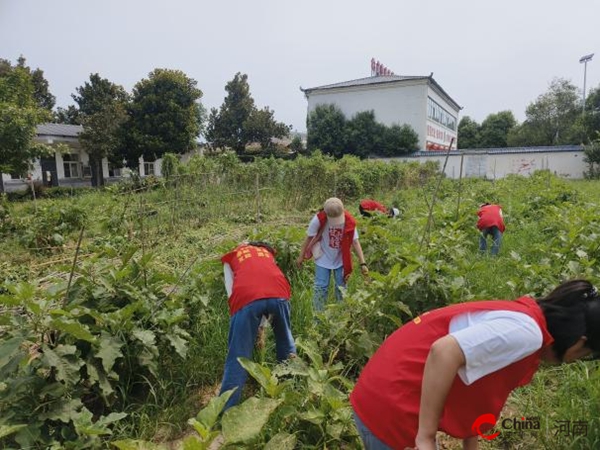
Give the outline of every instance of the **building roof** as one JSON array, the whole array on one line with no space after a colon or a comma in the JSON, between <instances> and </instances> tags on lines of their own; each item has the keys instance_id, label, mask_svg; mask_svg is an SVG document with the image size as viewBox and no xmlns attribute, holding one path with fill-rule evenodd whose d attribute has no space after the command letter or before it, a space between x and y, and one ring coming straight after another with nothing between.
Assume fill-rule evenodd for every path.
<instances>
[{"instance_id":1,"label":"building roof","mask_svg":"<svg viewBox=\"0 0 600 450\"><path fill-rule=\"evenodd\" d=\"M326 85L310 88L303 89L301 86L300 90L307 96L316 91L324 91L332 89L342 89L360 86L373 86L389 84L402 84L408 81L426 81L431 84L436 91L450 103L454 105L458 110L463 109L457 102L453 100L433 78L433 74L426 76L403 76L399 75L383 76L374 76Z\"/></svg>"},{"instance_id":2,"label":"building roof","mask_svg":"<svg viewBox=\"0 0 600 450\"><path fill-rule=\"evenodd\" d=\"M51 123L42 123L44 124L39 124L36 128L37 135L53 136L72 137L76 138L83 129L82 125L74 125Z\"/></svg>"}]
</instances>

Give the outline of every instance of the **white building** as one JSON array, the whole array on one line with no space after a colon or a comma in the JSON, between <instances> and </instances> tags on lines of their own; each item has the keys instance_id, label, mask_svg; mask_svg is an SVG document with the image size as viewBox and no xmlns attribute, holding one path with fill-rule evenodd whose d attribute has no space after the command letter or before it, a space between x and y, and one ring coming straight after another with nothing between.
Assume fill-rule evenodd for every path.
<instances>
[{"instance_id":1,"label":"white building","mask_svg":"<svg viewBox=\"0 0 600 450\"><path fill-rule=\"evenodd\" d=\"M344 113L347 119L351 119L356 113L373 110L377 121L387 126L409 124L419 136L419 148L427 150L446 150L454 138L452 149L457 149L458 114L461 108L442 88L431 76L405 76L389 75L387 76L375 76L317 87L304 89L300 88L307 98L309 115L318 105L334 104Z\"/></svg>"},{"instance_id":2,"label":"white building","mask_svg":"<svg viewBox=\"0 0 600 450\"><path fill-rule=\"evenodd\" d=\"M499 179L511 174L528 176L537 170L547 170L559 176L574 179L583 179L588 168L588 164L584 161L584 150L582 146L574 145L570 146L505 148L470 150L463 150L447 152L434 152L422 151L406 156L388 159L396 161L418 161L422 163L429 161L437 161L447 177L455 179L463 177L473 177L491 179Z\"/></svg>"},{"instance_id":3,"label":"white building","mask_svg":"<svg viewBox=\"0 0 600 450\"><path fill-rule=\"evenodd\" d=\"M63 149L69 149L65 152L57 151L50 156L34 160L30 172L31 180L41 182L47 186L90 186L92 177L88 154L79 144L78 135L84 128L79 125L73 125L49 123L37 125L35 142L50 145L63 144ZM11 191L25 189L28 181L18 175L12 174L1 174L5 191ZM161 176L161 160L145 162L142 156L139 160L139 172L141 176L154 175ZM108 160L104 158L102 163L103 169L103 175L106 181L110 182L121 178L129 169L110 168Z\"/></svg>"}]
</instances>

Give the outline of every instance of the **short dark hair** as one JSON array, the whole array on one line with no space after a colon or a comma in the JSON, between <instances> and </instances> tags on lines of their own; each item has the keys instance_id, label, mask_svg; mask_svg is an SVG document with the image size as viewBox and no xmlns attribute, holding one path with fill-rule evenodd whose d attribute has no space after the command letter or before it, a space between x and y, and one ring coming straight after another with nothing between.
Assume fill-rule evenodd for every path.
<instances>
[{"instance_id":1,"label":"short dark hair","mask_svg":"<svg viewBox=\"0 0 600 450\"><path fill-rule=\"evenodd\" d=\"M554 339L553 348L558 358L562 359L566 351L572 346L584 335L587 339L586 346L595 351L600 351L600 301L597 290L589 281L580 279L563 282L546 296L537 300L538 303L544 314L549 332Z\"/></svg>"},{"instance_id":2,"label":"short dark hair","mask_svg":"<svg viewBox=\"0 0 600 450\"><path fill-rule=\"evenodd\" d=\"M261 247L266 249L274 256L276 255L276 251L271 245L264 241L249 241L247 245L258 247Z\"/></svg>"}]
</instances>

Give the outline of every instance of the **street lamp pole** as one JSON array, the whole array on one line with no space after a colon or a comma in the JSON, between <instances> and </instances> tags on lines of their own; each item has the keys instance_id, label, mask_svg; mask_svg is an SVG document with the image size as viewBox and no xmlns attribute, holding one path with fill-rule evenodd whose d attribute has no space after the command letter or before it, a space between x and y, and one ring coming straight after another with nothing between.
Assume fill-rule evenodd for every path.
<instances>
[{"instance_id":1,"label":"street lamp pole","mask_svg":"<svg viewBox=\"0 0 600 450\"><path fill-rule=\"evenodd\" d=\"M586 85L587 65L588 61L591 61L594 55L594 53L586 55L585 55L580 58L579 62L584 64L584 73L583 94L583 106L582 113L585 114L585 107L586 89Z\"/></svg>"}]
</instances>

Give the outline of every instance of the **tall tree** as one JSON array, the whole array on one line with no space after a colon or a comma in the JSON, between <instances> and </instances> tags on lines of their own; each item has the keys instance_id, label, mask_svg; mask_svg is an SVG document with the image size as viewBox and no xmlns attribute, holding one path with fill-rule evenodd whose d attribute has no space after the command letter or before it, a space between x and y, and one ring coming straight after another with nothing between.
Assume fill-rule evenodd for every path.
<instances>
[{"instance_id":1,"label":"tall tree","mask_svg":"<svg viewBox=\"0 0 600 450\"><path fill-rule=\"evenodd\" d=\"M273 111L266 107L260 110L256 108L254 100L251 95L247 75L238 72L226 85L227 96L219 109L212 108L208 122L206 138L213 148L233 148L239 156L244 153L247 145L254 142L259 142L264 151L272 147L271 138L280 138L288 136L291 127L275 120Z\"/></svg>"},{"instance_id":2,"label":"tall tree","mask_svg":"<svg viewBox=\"0 0 600 450\"><path fill-rule=\"evenodd\" d=\"M72 98L78 104L78 114L84 129L79 138L82 148L89 154L92 173L92 185L99 186L104 184L102 165L103 158L107 157L112 159L118 148L120 126L125 120L125 108L128 97L126 92L122 86L115 84L96 73L90 75L90 80L80 87L76 88L77 95L73 94Z\"/></svg>"},{"instance_id":3,"label":"tall tree","mask_svg":"<svg viewBox=\"0 0 600 450\"><path fill-rule=\"evenodd\" d=\"M127 113L128 117L123 129L125 149L129 166L137 166L137 160L142 155L146 161L153 161L168 152L178 154L184 153L195 148L197 139L202 125L202 109L199 102L203 94L201 90L197 88L196 80L189 78L183 71L166 69L155 69L147 78L138 82L133 89L132 101L128 104Z\"/></svg>"},{"instance_id":4,"label":"tall tree","mask_svg":"<svg viewBox=\"0 0 600 450\"><path fill-rule=\"evenodd\" d=\"M34 70L27 66L26 59L22 56L20 56L17 61L17 66L25 69L30 74L34 88L33 95L36 102L39 107L50 111L54 108L56 99L54 95L50 91L48 82L44 76L44 71L38 68Z\"/></svg>"},{"instance_id":5,"label":"tall tree","mask_svg":"<svg viewBox=\"0 0 600 450\"><path fill-rule=\"evenodd\" d=\"M343 156L346 144L346 119L344 114L338 107L333 104L323 104L316 107L309 115L307 119L307 150L311 152L316 150L320 150L324 153L337 157Z\"/></svg>"},{"instance_id":6,"label":"tall tree","mask_svg":"<svg viewBox=\"0 0 600 450\"><path fill-rule=\"evenodd\" d=\"M247 75L238 72L231 81L226 84L225 88L227 95L219 110L212 108L209 120L207 134L207 139L213 147L228 147L234 149L237 154L242 154L245 150L246 145L251 141L247 131L244 129L244 125L250 117L255 108L255 103L250 93L250 89Z\"/></svg>"},{"instance_id":7,"label":"tall tree","mask_svg":"<svg viewBox=\"0 0 600 450\"><path fill-rule=\"evenodd\" d=\"M479 135L481 126L475 121L468 116L464 116L460 121L458 127L458 149L471 149L480 148L480 137Z\"/></svg>"},{"instance_id":8,"label":"tall tree","mask_svg":"<svg viewBox=\"0 0 600 450\"><path fill-rule=\"evenodd\" d=\"M511 111L502 111L498 113L488 115L481 125L479 132L479 147L484 148L503 148L507 147L507 138L511 129L517 125L516 119Z\"/></svg>"},{"instance_id":9,"label":"tall tree","mask_svg":"<svg viewBox=\"0 0 600 450\"><path fill-rule=\"evenodd\" d=\"M589 94L586 99L586 106L585 111L583 114L583 126L585 133L583 141L586 143L597 139L597 133L600 133L600 85L594 89L590 90Z\"/></svg>"},{"instance_id":10,"label":"tall tree","mask_svg":"<svg viewBox=\"0 0 600 450\"><path fill-rule=\"evenodd\" d=\"M549 145L578 144L581 139L581 130L578 125L578 119L581 114L581 102L578 88L567 80L558 78L552 81L547 92L541 95L526 108L526 119L509 137L509 144L513 146L532 145L545 146Z\"/></svg>"},{"instance_id":11,"label":"tall tree","mask_svg":"<svg viewBox=\"0 0 600 450\"><path fill-rule=\"evenodd\" d=\"M39 106L34 96L34 85L30 72L24 68L19 66L13 67L7 60L1 60L0 65L0 173L10 173L25 174L29 169L34 158L43 155L47 150L45 146L34 143L34 138L36 134L36 126L49 118L49 112ZM3 183L0 175L0 191L3 191Z\"/></svg>"},{"instance_id":12,"label":"tall tree","mask_svg":"<svg viewBox=\"0 0 600 450\"><path fill-rule=\"evenodd\" d=\"M76 125L82 125L82 120L81 115L79 109L73 105L70 105L66 108L58 107L54 113L52 119L54 123Z\"/></svg>"},{"instance_id":13,"label":"tall tree","mask_svg":"<svg viewBox=\"0 0 600 450\"><path fill-rule=\"evenodd\" d=\"M249 142L256 142L260 143L262 150L272 150L274 146L271 138L283 138L289 135L291 127L275 120L274 117L274 112L267 107L260 110L253 110L249 118L244 122L243 127Z\"/></svg>"}]
</instances>

